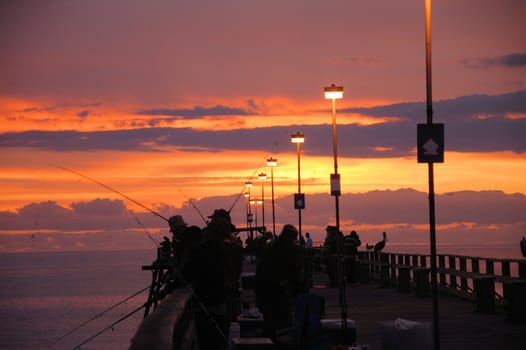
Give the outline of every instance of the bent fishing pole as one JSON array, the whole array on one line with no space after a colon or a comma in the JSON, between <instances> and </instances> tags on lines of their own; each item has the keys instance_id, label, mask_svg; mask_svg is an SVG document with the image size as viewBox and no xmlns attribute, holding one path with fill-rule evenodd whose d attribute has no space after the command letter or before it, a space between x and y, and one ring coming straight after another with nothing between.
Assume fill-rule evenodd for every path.
<instances>
[{"instance_id":1,"label":"bent fishing pole","mask_svg":"<svg viewBox=\"0 0 526 350\"><path fill-rule=\"evenodd\" d=\"M78 172L56 164L49 163L49 165L63 170L69 172L86 179L99 185L123 197L145 209L155 215L163 219L168 222L168 219L160 214L149 208L137 201L123 193L119 191L92 178Z\"/></svg>"}]
</instances>

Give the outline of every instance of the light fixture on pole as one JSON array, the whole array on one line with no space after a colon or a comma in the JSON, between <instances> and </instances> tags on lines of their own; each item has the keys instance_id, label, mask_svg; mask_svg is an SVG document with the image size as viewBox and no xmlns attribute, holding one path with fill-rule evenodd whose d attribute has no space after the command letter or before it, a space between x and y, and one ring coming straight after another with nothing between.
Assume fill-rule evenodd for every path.
<instances>
[{"instance_id":1,"label":"light fixture on pole","mask_svg":"<svg viewBox=\"0 0 526 350\"><path fill-rule=\"evenodd\" d=\"M267 177L266 173L260 173L259 175L258 173L258 178L261 182L261 188L262 214L262 226L265 227L265 206L264 187L264 183Z\"/></svg>"},{"instance_id":2,"label":"light fixture on pole","mask_svg":"<svg viewBox=\"0 0 526 350\"><path fill-rule=\"evenodd\" d=\"M266 160L267 164L271 169L271 189L272 195L271 193L272 199L272 211L273 231L273 235L276 236L275 217L275 207L274 186L274 181L273 168L277 166L277 159L271 157Z\"/></svg>"},{"instance_id":3,"label":"light fixture on pole","mask_svg":"<svg viewBox=\"0 0 526 350\"><path fill-rule=\"evenodd\" d=\"M339 197L341 192L340 187L340 176L338 172L337 149L337 143L336 120L336 99L339 99L343 98L343 87L332 84L330 87L324 87L325 98L332 100L332 120L333 142L334 173L331 176L331 195L335 196L336 226L339 234L340 229L339 220Z\"/></svg>"},{"instance_id":4,"label":"light fixture on pole","mask_svg":"<svg viewBox=\"0 0 526 350\"><path fill-rule=\"evenodd\" d=\"M331 185L331 193L335 198L335 214L337 239L338 255L341 265L340 295L343 297L340 299L341 307L342 335L344 344L346 340L347 320L347 315L345 276L345 265L343 257L343 243L340 238L340 228L339 205L339 197L341 193L340 184L340 176L338 172L337 151L336 113L336 99L343 99L343 87L333 85L324 88L324 94L326 99L332 100L332 120L333 142L334 173L330 175Z\"/></svg>"},{"instance_id":5,"label":"light fixture on pole","mask_svg":"<svg viewBox=\"0 0 526 350\"><path fill-rule=\"evenodd\" d=\"M252 225L253 219L253 215L251 211L251 194L252 182L248 181L244 183L246 188L247 188L247 192L245 195L246 197L248 193L247 202L247 206L248 204L247 211L247 222L249 230L249 235L251 242L253 238Z\"/></svg>"},{"instance_id":6,"label":"light fixture on pole","mask_svg":"<svg viewBox=\"0 0 526 350\"><path fill-rule=\"evenodd\" d=\"M296 143L297 147L297 172L298 190L294 197L294 206L298 211L298 230L299 234L300 242L302 241L302 223L301 210L305 208L305 200L304 195L301 191L301 183L300 150L300 146L305 140L304 135L298 132L295 134L291 135L291 142Z\"/></svg>"}]
</instances>

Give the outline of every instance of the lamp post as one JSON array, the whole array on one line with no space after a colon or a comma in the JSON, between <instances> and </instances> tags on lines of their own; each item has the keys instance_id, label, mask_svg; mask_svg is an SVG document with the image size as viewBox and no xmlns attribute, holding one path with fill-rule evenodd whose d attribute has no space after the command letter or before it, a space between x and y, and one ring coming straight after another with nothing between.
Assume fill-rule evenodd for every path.
<instances>
[{"instance_id":1,"label":"lamp post","mask_svg":"<svg viewBox=\"0 0 526 350\"><path fill-rule=\"evenodd\" d=\"M271 169L271 189L272 207L272 211L273 231L273 235L276 236L275 217L275 207L274 186L274 181L273 168L277 166L277 159L271 157L266 160L267 164Z\"/></svg>"},{"instance_id":2,"label":"lamp post","mask_svg":"<svg viewBox=\"0 0 526 350\"><path fill-rule=\"evenodd\" d=\"M301 192L301 183L300 150L300 146L305 140L304 135L298 132L295 134L291 135L291 142L296 143L297 147L297 163L298 185L298 190L296 196L295 194L294 203L295 209L299 210L298 211L298 230L299 234L300 242L302 241L302 222L301 211L305 206L305 201L304 196Z\"/></svg>"},{"instance_id":3,"label":"lamp post","mask_svg":"<svg viewBox=\"0 0 526 350\"><path fill-rule=\"evenodd\" d=\"M262 200L258 199L251 199L250 202L251 205L254 205L255 219L255 225L256 231L259 226L258 225L258 205L260 205L262 204Z\"/></svg>"},{"instance_id":4,"label":"lamp post","mask_svg":"<svg viewBox=\"0 0 526 350\"><path fill-rule=\"evenodd\" d=\"M324 87L325 99L332 99L332 121L333 143L334 172L331 176L331 195L335 196L335 211L336 227L339 235L340 229L339 207L340 185L340 176L338 172L337 149L336 115L336 99L340 99L343 98L343 87L332 84L330 87Z\"/></svg>"},{"instance_id":5,"label":"lamp post","mask_svg":"<svg viewBox=\"0 0 526 350\"><path fill-rule=\"evenodd\" d=\"M261 188L262 214L262 226L265 227L265 206L264 187L264 183L267 177L266 173L260 173L259 175L258 173L258 178L261 182Z\"/></svg>"},{"instance_id":6,"label":"lamp post","mask_svg":"<svg viewBox=\"0 0 526 350\"><path fill-rule=\"evenodd\" d=\"M251 210L251 192L252 182L248 181L244 183L247 190L246 194L245 195L247 199L247 225L248 223L250 241L254 240L253 239L252 225L253 217Z\"/></svg>"},{"instance_id":7,"label":"lamp post","mask_svg":"<svg viewBox=\"0 0 526 350\"><path fill-rule=\"evenodd\" d=\"M343 343L346 343L347 333L346 335L347 325L347 313L345 277L345 263L343 257L343 250L342 243L340 239L340 228L339 205L339 197L341 193L340 186L340 176L338 172L337 151L336 115L336 99L340 99L343 98L343 87L333 85L324 88L324 94L326 99L332 100L332 121L333 141L334 173L330 175L331 183L331 193L335 198L335 211L337 242L338 255L340 260L341 266L340 295L342 330Z\"/></svg>"}]
</instances>

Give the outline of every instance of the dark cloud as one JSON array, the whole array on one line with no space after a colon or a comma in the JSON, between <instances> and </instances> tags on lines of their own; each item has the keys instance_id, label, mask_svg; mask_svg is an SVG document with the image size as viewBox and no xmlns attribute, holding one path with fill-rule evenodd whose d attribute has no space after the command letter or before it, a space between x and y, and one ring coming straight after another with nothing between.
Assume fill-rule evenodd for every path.
<instances>
[{"instance_id":1,"label":"dark cloud","mask_svg":"<svg viewBox=\"0 0 526 350\"><path fill-rule=\"evenodd\" d=\"M514 53L510 54L496 57L468 58L460 59L460 63L465 66L474 69L480 69L497 66L506 67L512 67L510 68L526 66L526 53Z\"/></svg>"},{"instance_id":2,"label":"dark cloud","mask_svg":"<svg viewBox=\"0 0 526 350\"><path fill-rule=\"evenodd\" d=\"M146 226L161 229L166 228L166 222L150 213L140 212L130 214L124 202L120 200L96 199L89 202L72 203L69 207L61 207L53 201L28 204L15 212L9 211L0 212L0 223L3 230L11 230L52 229L68 231L132 229L137 228L137 222L133 216ZM354 194L344 194L341 198L341 217L343 221L352 222L356 225L388 225L397 224L420 225L428 222L428 194L411 189L380 190ZM461 191L436 195L438 225L461 223L485 225L518 224L525 225L526 199L524 194L506 194L500 191ZM237 195L204 198L200 200L194 200L192 206L189 202L179 209L166 204L154 209L166 218L177 213L183 215L188 222L201 226L205 224L199 215L208 216L217 208L232 209L233 220L237 223L245 222L243 203L236 201ZM323 227L332 216L333 208L333 197L327 194L306 194L305 224ZM287 195L276 199L276 221L282 224L297 215L292 205L292 195ZM135 204L128 203L132 208ZM197 207L201 215L196 212Z\"/></svg>"},{"instance_id":3,"label":"dark cloud","mask_svg":"<svg viewBox=\"0 0 526 350\"><path fill-rule=\"evenodd\" d=\"M192 151L198 150L216 151L244 149L276 153L290 151L290 134L301 130L308 141L303 146L305 153L315 155L331 155L332 126L328 125L298 125L248 129L241 129L226 131L194 130L187 128L155 128L155 123L148 126L141 122L138 129L126 130L89 132L67 131L30 131L18 133L5 133L0 135L0 146L34 148L57 151L73 151L119 150L126 151L160 152L167 147L178 147ZM526 114L526 90L498 96L477 95L436 102L434 122L445 123L446 151L482 152L501 151L526 152L526 140L523 135L526 128L526 118L508 118L508 114ZM344 109L339 113L358 113L374 117L384 116L395 117L397 121L368 125L338 125L339 154L343 156L364 157L392 157L409 156L416 145L416 124L425 122L425 103L414 102L367 108Z\"/></svg>"},{"instance_id":4,"label":"dark cloud","mask_svg":"<svg viewBox=\"0 0 526 350\"><path fill-rule=\"evenodd\" d=\"M180 109L160 108L140 110L134 114L141 115L154 115L173 116L189 118L198 118L208 116L233 116L237 115L242 116L251 115L254 114L241 108L235 108L219 105L213 106L215 107L208 108L197 106L191 109Z\"/></svg>"},{"instance_id":5,"label":"dark cloud","mask_svg":"<svg viewBox=\"0 0 526 350\"><path fill-rule=\"evenodd\" d=\"M526 90L500 95L476 95L464 96L453 99L437 101L433 102L434 116L437 122L453 122L461 120L469 120L476 119L481 115L486 116L505 117L507 113L521 113L526 114ZM375 117L394 117L415 122L425 122L426 114L426 106L425 102L407 102L396 104L366 108L353 108L343 109L339 112L346 113L358 113Z\"/></svg>"},{"instance_id":6,"label":"dark cloud","mask_svg":"<svg viewBox=\"0 0 526 350\"><path fill-rule=\"evenodd\" d=\"M85 118L89 116L90 112L89 110L85 110L78 112L76 115L82 118Z\"/></svg>"}]
</instances>

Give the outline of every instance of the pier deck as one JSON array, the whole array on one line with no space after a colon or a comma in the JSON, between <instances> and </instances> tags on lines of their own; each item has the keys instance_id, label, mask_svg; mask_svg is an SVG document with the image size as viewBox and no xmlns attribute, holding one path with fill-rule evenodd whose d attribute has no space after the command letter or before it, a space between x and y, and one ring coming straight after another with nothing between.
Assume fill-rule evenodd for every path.
<instances>
[{"instance_id":1,"label":"pier deck","mask_svg":"<svg viewBox=\"0 0 526 350\"><path fill-rule=\"evenodd\" d=\"M439 294L439 306L440 348L446 350L457 350L474 349L479 350L492 349L526 349L526 323L513 323L507 320L507 315L501 310L491 314L480 313L475 311L475 303L455 296ZM372 281L368 284L350 283L346 284L347 308L348 317L356 323L358 344L369 344L369 349L376 350L382 349L382 331L381 322L391 322L398 318L406 319L419 322L432 322L432 297L417 297L414 292L406 293L398 292L396 287L381 287L379 282ZM314 286L310 292L323 296L325 300L325 318L339 319L341 315L341 309L339 305L339 288L327 288L328 280L325 272L317 271L314 275ZM253 302L254 298L253 291L244 291L243 296L246 300ZM248 272L252 266L248 265Z\"/></svg>"}]
</instances>

